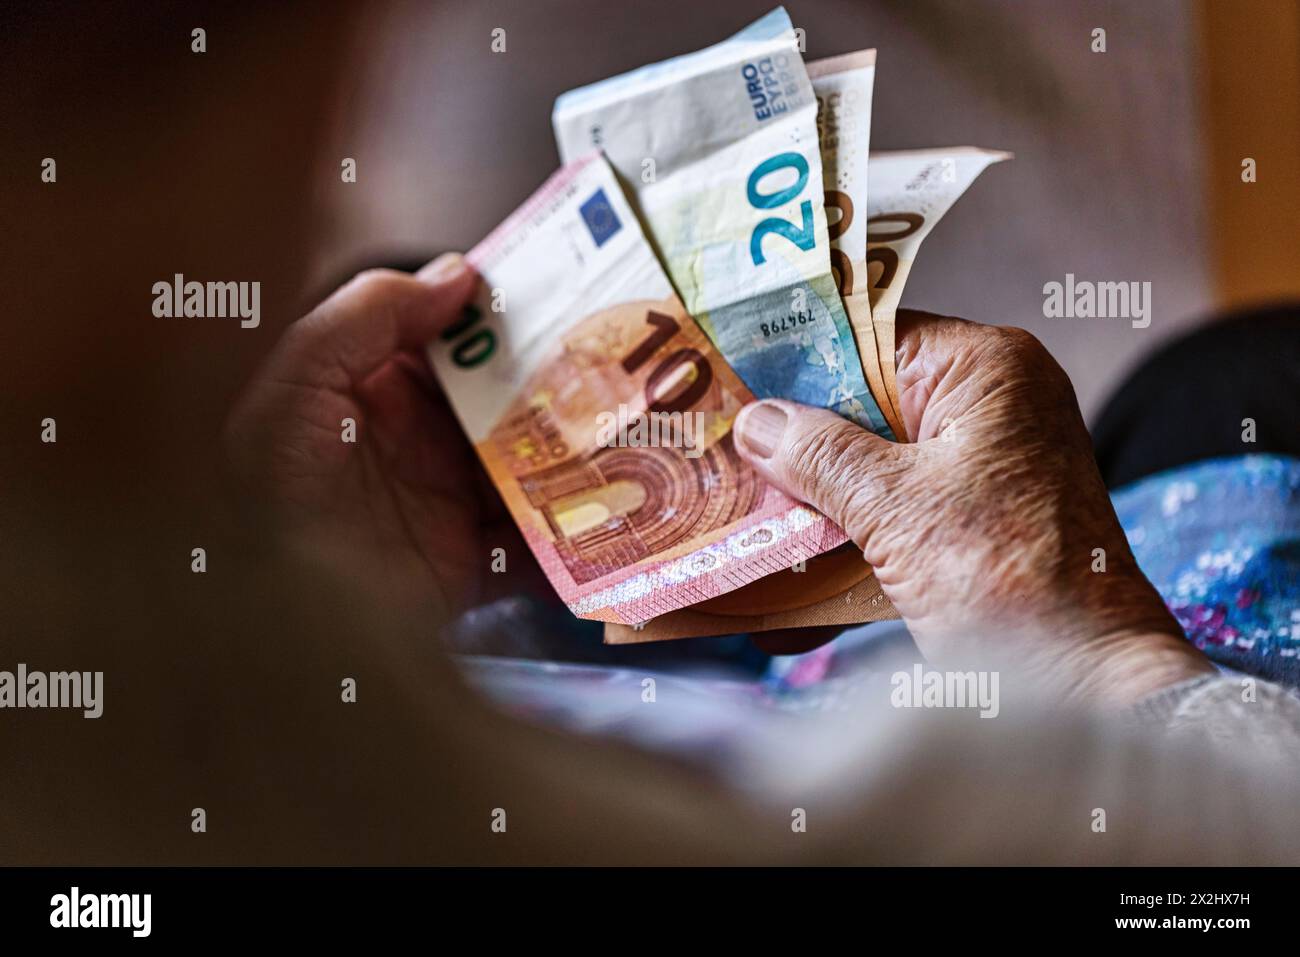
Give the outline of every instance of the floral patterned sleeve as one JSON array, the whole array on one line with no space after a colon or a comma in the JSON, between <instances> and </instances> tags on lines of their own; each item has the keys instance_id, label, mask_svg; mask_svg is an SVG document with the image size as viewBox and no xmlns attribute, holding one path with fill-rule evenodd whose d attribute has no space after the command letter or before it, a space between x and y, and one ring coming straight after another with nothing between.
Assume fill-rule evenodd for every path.
<instances>
[{"instance_id":1,"label":"floral patterned sleeve","mask_svg":"<svg viewBox=\"0 0 1300 957\"><path fill-rule=\"evenodd\" d=\"M1218 665L1295 689L1300 683L1300 460L1274 456L1249 456L1204 462L1147 478L1114 493L1113 502L1140 567L1154 584L1192 642Z\"/></svg>"}]
</instances>

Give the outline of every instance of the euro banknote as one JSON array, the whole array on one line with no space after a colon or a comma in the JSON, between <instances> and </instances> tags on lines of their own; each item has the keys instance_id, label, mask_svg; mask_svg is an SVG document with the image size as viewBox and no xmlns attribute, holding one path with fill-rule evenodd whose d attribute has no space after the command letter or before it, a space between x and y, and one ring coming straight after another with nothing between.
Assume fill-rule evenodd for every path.
<instances>
[{"instance_id":1,"label":"euro banknote","mask_svg":"<svg viewBox=\"0 0 1300 957\"><path fill-rule=\"evenodd\" d=\"M633 644L693 637L704 637L836 625L848 627L865 623L900 619L899 615L873 575L868 575L857 583L834 595L808 604L781 610L757 608L750 612L725 615L695 607L683 608L639 625L605 624L604 641L608 644ZM799 574L788 570L780 575Z\"/></svg>"},{"instance_id":2,"label":"euro banknote","mask_svg":"<svg viewBox=\"0 0 1300 957\"><path fill-rule=\"evenodd\" d=\"M878 361L868 298L866 205L872 93L876 59L874 50L865 50L809 62L806 67L817 102L817 125L832 272L854 332L865 377L886 416L890 414ZM673 612L636 626L608 624L604 630L606 643L625 643L827 624L846 624L897 616L855 547L848 543L805 564L750 584L719 598Z\"/></svg>"},{"instance_id":3,"label":"euro banknote","mask_svg":"<svg viewBox=\"0 0 1300 957\"><path fill-rule=\"evenodd\" d=\"M749 389L758 397L783 397L832 409L875 432L892 437L891 429L866 381L850 325L832 275L817 124L817 102L787 13L780 7L731 38L714 46L563 94L555 103L553 124L561 158L566 162L596 147L605 151L684 305Z\"/></svg>"},{"instance_id":4,"label":"euro banknote","mask_svg":"<svg viewBox=\"0 0 1300 957\"><path fill-rule=\"evenodd\" d=\"M962 194L989 165L1011 158L1010 153L967 147L878 153L871 155L869 167L867 258L870 271L869 290L871 318L888 401L899 428L898 437L905 440L895 370L895 317L902 293L921 243Z\"/></svg>"},{"instance_id":5,"label":"euro banknote","mask_svg":"<svg viewBox=\"0 0 1300 957\"><path fill-rule=\"evenodd\" d=\"M817 103L816 121L823 181L824 206L827 214L831 266L838 290L844 297L867 287L867 278L861 267L865 260L867 240L866 213L872 94L874 85L876 50L864 50L809 62L806 67Z\"/></svg>"},{"instance_id":6,"label":"euro banknote","mask_svg":"<svg viewBox=\"0 0 1300 957\"><path fill-rule=\"evenodd\" d=\"M863 372L872 393L895 438L904 434L888 399L871 314L868 270L866 261L871 108L875 74L876 50L865 50L809 62L807 69L818 104L817 123L833 273L854 338Z\"/></svg>"},{"instance_id":7,"label":"euro banknote","mask_svg":"<svg viewBox=\"0 0 1300 957\"><path fill-rule=\"evenodd\" d=\"M874 340L879 337L880 375L887 369L890 383L894 383L894 315L922 240L985 168L1011 154L965 147L871 154L864 177L854 170L835 182L846 187L849 209L865 208L862 248L848 229L833 232L851 270L839 273L841 288L855 289L843 298L862 342L862 359L878 354ZM688 637L827 625L847 625L899 617L855 548L849 545L812 560L800 571L787 570L723 596L634 626L607 625L604 639L610 643L634 643ZM825 138L822 152L827 167L842 168L839 152L845 152L850 163L858 159L847 135ZM840 85L853 80L847 62L808 65L811 74L842 73L835 82ZM780 595L788 608L765 608L760 595ZM855 184L865 181L865 202ZM889 401L883 388L878 386L882 404ZM900 416L896 435L905 438ZM827 206L844 201L832 196ZM875 317L887 328L882 332Z\"/></svg>"},{"instance_id":8,"label":"euro banknote","mask_svg":"<svg viewBox=\"0 0 1300 957\"><path fill-rule=\"evenodd\" d=\"M562 599L578 617L633 624L709 599L834 548L846 538L830 520L763 483L735 453L730 432L735 415L752 396L687 313L651 249L611 169L600 154L590 154L565 166L466 257L484 279L480 295L459 323L428 348L430 362L464 428L535 556Z\"/></svg>"}]
</instances>

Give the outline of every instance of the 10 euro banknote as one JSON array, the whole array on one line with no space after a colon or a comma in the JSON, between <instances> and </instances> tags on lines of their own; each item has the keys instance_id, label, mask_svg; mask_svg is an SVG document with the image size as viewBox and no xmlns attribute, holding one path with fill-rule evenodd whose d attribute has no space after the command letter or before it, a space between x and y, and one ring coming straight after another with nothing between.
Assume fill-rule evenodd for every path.
<instances>
[{"instance_id":1,"label":"10 euro banknote","mask_svg":"<svg viewBox=\"0 0 1300 957\"><path fill-rule=\"evenodd\" d=\"M835 547L846 537L830 520L762 482L735 453L730 431L736 413L753 396L686 312L652 250L608 163L598 154L588 154L561 169L466 257L484 278L479 298L458 324L428 348L430 361L476 451L553 586L575 615L608 622L637 623L719 595Z\"/></svg>"}]
</instances>

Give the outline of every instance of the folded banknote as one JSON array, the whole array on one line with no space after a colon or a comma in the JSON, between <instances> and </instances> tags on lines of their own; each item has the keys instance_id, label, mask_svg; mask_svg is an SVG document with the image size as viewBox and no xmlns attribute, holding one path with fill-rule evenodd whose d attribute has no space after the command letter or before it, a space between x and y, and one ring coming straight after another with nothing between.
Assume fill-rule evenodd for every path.
<instances>
[{"instance_id":1,"label":"folded banknote","mask_svg":"<svg viewBox=\"0 0 1300 957\"><path fill-rule=\"evenodd\" d=\"M921 243L962 194L989 165L1011 158L1011 153L968 147L873 153L868 167L871 186L868 196L868 240L869 293L873 327L882 369L887 400L899 425L898 438L906 440L895 377L895 317L902 292Z\"/></svg>"},{"instance_id":2,"label":"folded banknote","mask_svg":"<svg viewBox=\"0 0 1300 957\"><path fill-rule=\"evenodd\" d=\"M889 400L872 317L868 286L867 248L871 107L875 74L876 50L865 50L810 62L807 69L818 103L817 122L833 273L854 338L864 376L895 439L906 435Z\"/></svg>"}]
</instances>

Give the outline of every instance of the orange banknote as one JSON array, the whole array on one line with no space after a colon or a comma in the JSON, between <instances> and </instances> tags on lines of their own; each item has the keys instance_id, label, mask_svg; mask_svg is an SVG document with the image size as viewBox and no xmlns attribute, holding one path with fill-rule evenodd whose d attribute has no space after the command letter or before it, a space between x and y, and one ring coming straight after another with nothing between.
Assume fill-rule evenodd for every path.
<instances>
[{"instance_id":1,"label":"orange banknote","mask_svg":"<svg viewBox=\"0 0 1300 957\"><path fill-rule=\"evenodd\" d=\"M760 481L737 455L729 432L736 413L752 396L680 303L605 159L593 153L565 166L467 256L484 279L480 295L457 325L429 347L429 358L463 426L547 576L572 611L580 617L632 625L720 595L824 552L846 540L830 520Z\"/></svg>"}]
</instances>

